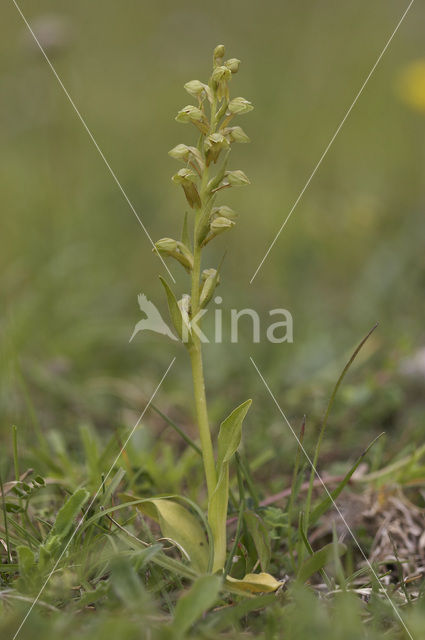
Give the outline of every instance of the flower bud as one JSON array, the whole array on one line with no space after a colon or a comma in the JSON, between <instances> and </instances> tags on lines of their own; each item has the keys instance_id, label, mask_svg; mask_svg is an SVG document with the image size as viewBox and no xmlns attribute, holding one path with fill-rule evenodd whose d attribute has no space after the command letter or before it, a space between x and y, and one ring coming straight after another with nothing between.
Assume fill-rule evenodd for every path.
<instances>
[{"instance_id":1,"label":"flower bud","mask_svg":"<svg viewBox=\"0 0 425 640\"><path fill-rule=\"evenodd\" d=\"M185 90L191 95L198 98L202 102L206 96L211 104L213 100L213 95L210 87L206 84L198 80L194 80L187 82L184 86Z\"/></svg>"},{"instance_id":2,"label":"flower bud","mask_svg":"<svg viewBox=\"0 0 425 640\"><path fill-rule=\"evenodd\" d=\"M208 268L210 269L204 269L201 274L201 281L204 282L211 276L215 276L217 274L217 270L213 268ZM219 275L218 277L218 283L220 280Z\"/></svg>"},{"instance_id":3,"label":"flower bud","mask_svg":"<svg viewBox=\"0 0 425 640\"><path fill-rule=\"evenodd\" d=\"M230 70L232 74L234 74L238 72L240 64L240 60L235 58L231 58L224 63L226 67Z\"/></svg>"},{"instance_id":4,"label":"flower bud","mask_svg":"<svg viewBox=\"0 0 425 640\"><path fill-rule=\"evenodd\" d=\"M242 143L246 143L250 142L250 139L240 126L236 126L234 127L228 127L223 130L223 135L225 135L230 142Z\"/></svg>"},{"instance_id":5,"label":"flower bud","mask_svg":"<svg viewBox=\"0 0 425 640\"><path fill-rule=\"evenodd\" d=\"M201 202L197 188L195 183L198 177L195 171L187 168L179 169L179 172L172 177L173 182L182 186L185 193L186 198L191 208L201 208Z\"/></svg>"},{"instance_id":6,"label":"flower bud","mask_svg":"<svg viewBox=\"0 0 425 640\"><path fill-rule=\"evenodd\" d=\"M229 95L228 82L231 78L232 75L230 70L225 66L219 65L214 68L211 79L210 84L212 89L216 91L218 100L220 100L225 97L227 103L229 99Z\"/></svg>"},{"instance_id":7,"label":"flower bud","mask_svg":"<svg viewBox=\"0 0 425 640\"><path fill-rule=\"evenodd\" d=\"M241 170L236 170L234 171L226 171L225 175L225 179L230 185L235 186L243 186L251 183L245 173Z\"/></svg>"},{"instance_id":8,"label":"flower bud","mask_svg":"<svg viewBox=\"0 0 425 640\"><path fill-rule=\"evenodd\" d=\"M186 123L190 122L194 124L204 133L207 133L209 128L208 122L204 114L201 109L192 105L188 105L179 111L175 119L179 122Z\"/></svg>"},{"instance_id":9,"label":"flower bud","mask_svg":"<svg viewBox=\"0 0 425 640\"><path fill-rule=\"evenodd\" d=\"M225 66L217 66L213 71L212 75L212 79L215 84L216 82L216 86L222 82L227 81L231 78L231 73L230 69Z\"/></svg>"},{"instance_id":10,"label":"flower bud","mask_svg":"<svg viewBox=\"0 0 425 640\"><path fill-rule=\"evenodd\" d=\"M221 205L223 206L213 208L211 214L211 219L219 217L223 217L231 221L236 222L239 216L239 214L229 207L225 205Z\"/></svg>"},{"instance_id":11,"label":"flower bud","mask_svg":"<svg viewBox=\"0 0 425 640\"><path fill-rule=\"evenodd\" d=\"M211 162L216 163L220 153L222 149L228 149L230 145L228 140L220 133L214 133L206 138L204 147L206 152L207 167Z\"/></svg>"},{"instance_id":12,"label":"flower bud","mask_svg":"<svg viewBox=\"0 0 425 640\"><path fill-rule=\"evenodd\" d=\"M197 178L196 172L187 168L183 168L178 171L179 172L172 177L172 181L177 184L184 184L185 182L189 182L194 183Z\"/></svg>"},{"instance_id":13,"label":"flower bud","mask_svg":"<svg viewBox=\"0 0 425 640\"><path fill-rule=\"evenodd\" d=\"M209 303L220 280L219 275L216 269L207 269L202 272L202 278L204 282L201 290L200 297L200 307L203 308Z\"/></svg>"},{"instance_id":14,"label":"flower bud","mask_svg":"<svg viewBox=\"0 0 425 640\"><path fill-rule=\"evenodd\" d=\"M183 144L178 144L172 149L167 153L171 157L175 159L180 160L186 163L192 160L196 160L196 161L202 170L204 165L200 151L196 147L190 146Z\"/></svg>"},{"instance_id":15,"label":"flower bud","mask_svg":"<svg viewBox=\"0 0 425 640\"><path fill-rule=\"evenodd\" d=\"M216 235L220 233L230 229L235 226L235 222L223 217L215 217L211 222L210 226L210 230L213 235Z\"/></svg>"},{"instance_id":16,"label":"flower bud","mask_svg":"<svg viewBox=\"0 0 425 640\"><path fill-rule=\"evenodd\" d=\"M193 267L193 256L191 252L183 242L177 241L171 238L162 238L155 243L153 251L156 251L169 257L172 257L182 264L187 271L190 271Z\"/></svg>"},{"instance_id":17,"label":"flower bud","mask_svg":"<svg viewBox=\"0 0 425 640\"><path fill-rule=\"evenodd\" d=\"M198 80L193 80L186 83L185 83L184 87L187 92L191 95L195 97L201 96L204 92L205 95L205 84L201 82Z\"/></svg>"},{"instance_id":18,"label":"flower bud","mask_svg":"<svg viewBox=\"0 0 425 640\"><path fill-rule=\"evenodd\" d=\"M253 106L251 102L242 97L238 97L231 100L228 106L228 112L234 115L243 114L253 110Z\"/></svg>"},{"instance_id":19,"label":"flower bud","mask_svg":"<svg viewBox=\"0 0 425 640\"><path fill-rule=\"evenodd\" d=\"M159 251L165 253L170 253L176 251L178 246L177 241L171 238L165 237L166 238L162 238L155 243L155 248Z\"/></svg>"},{"instance_id":20,"label":"flower bud","mask_svg":"<svg viewBox=\"0 0 425 640\"><path fill-rule=\"evenodd\" d=\"M221 64L222 59L224 58L225 52L225 46L221 44L217 46L216 46L213 53L213 57L214 63L219 64Z\"/></svg>"},{"instance_id":21,"label":"flower bud","mask_svg":"<svg viewBox=\"0 0 425 640\"><path fill-rule=\"evenodd\" d=\"M180 122L188 122L197 121L195 122L201 121L205 117L201 110L197 107L193 105L187 105L177 113L176 120Z\"/></svg>"},{"instance_id":22,"label":"flower bud","mask_svg":"<svg viewBox=\"0 0 425 640\"><path fill-rule=\"evenodd\" d=\"M184 144L178 144L172 149L168 152L168 153L172 158L186 162L188 161L190 153L190 150L188 146Z\"/></svg>"},{"instance_id":23,"label":"flower bud","mask_svg":"<svg viewBox=\"0 0 425 640\"><path fill-rule=\"evenodd\" d=\"M203 241L201 246L205 246L209 242L216 236L225 231L229 230L235 226L235 222L223 217L218 216L211 220L210 227L210 231Z\"/></svg>"}]
</instances>

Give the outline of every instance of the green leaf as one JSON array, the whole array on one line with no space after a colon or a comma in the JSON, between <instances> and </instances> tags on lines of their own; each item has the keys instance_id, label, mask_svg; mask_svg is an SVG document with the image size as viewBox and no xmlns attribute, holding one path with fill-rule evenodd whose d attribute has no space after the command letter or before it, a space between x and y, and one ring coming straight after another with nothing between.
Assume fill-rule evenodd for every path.
<instances>
[{"instance_id":1,"label":"green leaf","mask_svg":"<svg viewBox=\"0 0 425 640\"><path fill-rule=\"evenodd\" d=\"M230 461L240 444L242 431L242 424L252 402L253 400L249 399L236 408L221 424L218 439L218 451L217 470L219 476L221 464Z\"/></svg>"},{"instance_id":2,"label":"green leaf","mask_svg":"<svg viewBox=\"0 0 425 640\"><path fill-rule=\"evenodd\" d=\"M194 569L201 573L206 573L208 566L209 556L207 539L203 529L197 518L187 509L174 500L162 498L158 498L145 501L136 506L141 512L155 520L160 526L163 537L168 539L177 545L189 558Z\"/></svg>"},{"instance_id":3,"label":"green leaf","mask_svg":"<svg viewBox=\"0 0 425 640\"><path fill-rule=\"evenodd\" d=\"M120 556L113 559L111 563L111 583L115 593L122 603L126 605L136 605L144 599L145 591L141 580L134 568L128 559Z\"/></svg>"},{"instance_id":4,"label":"green leaf","mask_svg":"<svg viewBox=\"0 0 425 640\"><path fill-rule=\"evenodd\" d=\"M15 582L17 590L25 593L29 593L37 588L38 580L40 575L37 569L34 552L29 547L24 545L17 546L18 564L19 576Z\"/></svg>"},{"instance_id":5,"label":"green leaf","mask_svg":"<svg viewBox=\"0 0 425 640\"><path fill-rule=\"evenodd\" d=\"M23 511L23 509L18 505L14 503L10 503L8 502L3 504L6 512L9 513L18 513Z\"/></svg>"},{"instance_id":6,"label":"green leaf","mask_svg":"<svg viewBox=\"0 0 425 640\"><path fill-rule=\"evenodd\" d=\"M226 545L226 524L228 504L229 484L229 462L240 444L243 421L253 400L247 400L233 411L221 424L218 439L217 475L218 479L216 487L210 499L208 508L209 520L213 534L215 546L215 553L213 571L219 570L225 567Z\"/></svg>"},{"instance_id":7,"label":"green leaf","mask_svg":"<svg viewBox=\"0 0 425 640\"><path fill-rule=\"evenodd\" d=\"M183 337L182 316L175 295L166 281L162 276L159 276L161 282L164 288L166 293L168 306L171 319L181 341Z\"/></svg>"},{"instance_id":8,"label":"green leaf","mask_svg":"<svg viewBox=\"0 0 425 640\"><path fill-rule=\"evenodd\" d=\"M311 555L303 564L300 569L297 580L303 583L307 581L313 574L323 569L332 557L333 552L337 552L338 557L342 556L346 551L346 546L341 543L330 543L325 546ZM335 545L337 549L333 549Z\"/></svg>"},{"instance_id":9,"label":"green leaf","mask_svg":"<svg viewBox=\"0 0 425 640\"><path fill-rule=\"evenodd\" d=\"M94 590L85 591L82 595L78 600L78 606L81 608L94 603L107 596L110 586L108 581L100 581Z\"/></svg>"},{"instance_id":10,"label":"green leaf","mask_svg":"<svg viewBox=\"0 0 425 640\"><path fill-rule=\"evenodd\" d=\"M229 463L223 463L216 487L209 501L208 510L208 516L214 540L214 556L213 573L225 567L227 542L226 531L226 525L228 505L229 483Z\"/></svg>"},{"instance_id":11,"label":"green leaf","mask_svg":"<svg viewBox=\"0 0 425 640\"><path fill-rule=\"evenodd\" d=\"M59 511L54 524L48 535L48 539L56 538L60 540L64 539L68 534L72 526L74 521L81 509L87 501L89 497L89 492L84 489L79 489L71 496L68 499Z\"/></svg>"},{"instance_id":12,"label":"green leaf","mask_svg":"<svg viewBox=\"0 0 425 640\"><path fill-rule=\"evenodd\" d=\"M74 521L81 509L87 501L89 497L89 492L84 489L79 489L71 495L58 512L56 519L44 542L39 546L39 567L42 572L48 567L55 554L60 548L64 540L70 531Z\"/></svg>"},{"instance_id":13,"label":"green leaf","mask_svg":"<svg viewBox=\"0 0 425 640\"><path fill-rule=\"evenodd\" d=\"M212 607L215 603L219 594L221 583L220 577L215 575L207 575L199 578L195 581L189 591L184 594L179 600L176 606L174 620L172 627L173 633L173 637L181 639L197 620L202 616L204 612Z\"/></svg>"},{"instance_id":14,"label":"green leaf","mask_svg":"<svg viewBox=\"0 0 425 640\"><path fill-rule=\"evenodd\" d=\"M260 565L263 571L266 571L270 562L271 554L270 537L266 526L261 518L254 512L247 510L244 514L244 518L248 531L252 538L257 552Z\"/></svg>"},{"instance_id":15,"label":"green leaf","mask_svg":"<svg viewBox=\"0 0 425 640\"><path fill-rule=\"evenodd\" d=\"M108 504L112 497L115 492L120 484L126 473L124 469L120 467L114 475L106 488L104 487L104 491L101 497L101 504L104 505Z\"/></svg>"},{"instance_id":16,"label":"green leaf","mask_svg":"<svg viewBox=\"0 0 425 640\"><path fill-rule=\"evenodd\" d=\"M19 570L21 576L26 576L34 569L35 563L35 557L33 551L27 546L22 545L17 547L18 558Z\"/></svg>"}]
</instances>

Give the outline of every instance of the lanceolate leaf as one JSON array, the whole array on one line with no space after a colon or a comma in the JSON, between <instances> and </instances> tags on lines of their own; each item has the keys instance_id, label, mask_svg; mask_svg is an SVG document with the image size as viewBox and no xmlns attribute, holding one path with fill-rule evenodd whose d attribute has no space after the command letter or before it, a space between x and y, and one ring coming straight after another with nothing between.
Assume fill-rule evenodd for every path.
<instances>
[{"instance_id":1,"label":"lanceolate leaf","mask_svg":"<svg viewBox=\"0 0 425 640\"><path fill-rule=\"evenodd\" d=\"M263 571L267 570L270 560L271 554L270 539L267 528L261 518L254 512L246 510L244 514L244 519L249 533L253 540L260 564Z\"/></svg>"},{"instance_id":2,"label":"lanceolate leaf","mask_svg":"<svg viewBox=\"0 0 425 640\"><path fill-rule=\"evenodd\" d=\"M223 463L215 490L210 499L208 509L208 517L213 535L215 552L214 559L213 571L217 571L221 569L225 566L226 556L226 526L229 490L229 463Z\"/></svg>"},{"instance_id":3,"label":"lanceolate leaf","mask_svg":"<svg viewBox=\"0 0 425 640\"><path fill-rule=\"evenodd\" d=\"M89 498L89 493L84 489L79 489L68 499L58 512L55 522L49 534L49 539L55 537L58 539L62 539L66 537L70 530L76 517Z\"/></svg>"},{"instance_id":4,"label":"lanceolate leaf","mask_svg":"<svg viewBox=\"0 0 425 640\"><path fill-rule=\"evenodd\" d=\"M209 556L207 539L203 529L197 518L187 509L174 500L162 498L143 501L137 507L140 511L155 520L160 525L161 531L163 537L175 542L184 552L189 557L191 564L196 571L203 573L207 572Z\"/></svg>"},{"instance_id":5,"label":"lanceolate leaf","mask_svg":"<svg viewBox=\"0 0 425 640\"><path fill-rule=\"evenodd\" d=\"M226 549L226 525L229 489L229 462L236 451L240 443L242 430L242 424L251 404L252 400L247 400L233 411L221 425L218 438L217 483L215 490L210 499L208 511L208 516L213 534L215 545L215 553L213 571L221 570L225 565Z\"/></svg>"},{"instance_id":6,"label":"lanceolate leaf","mask_svg":"<svg viewBox=\"0 0 425 640\"><path fill-rule=\"evenodd\" d=\"M71 496L68 499L58 512L56 519L46 539L39 547L39 566L42 571L46 568L54 555L61 546L69 533L77 516L89 497L89 492L83 489L79 489Z\"/></svg>"},{"instance_id":7,"label":"lanceolate leaf","mask_svg":"<svg viewBox=\"0 0 425 640\"><path fill-rule=\"evenodd\" d=\"M213 575L207 575L199 578L195 581L189 591L180 598L176 606L173 625L172 624L173 636L176 639L184 637L186 633L190 628L202 615L205 611L214 605L218 597L221 585L221 580L219 576Z\"/></svg>"},{"instance_id":8,"label":"lanceolate leaf","mask_svg":"<svg viewBox=\"0 0 425 640\"><path fill-rule=\"evenodd\" d=\"M26 577L34 569L35 563L35 559L34 552L27 546L22 545L17 547L18 558L19 570L21 576Z\"/></svg>"},{"instance_id":9,"label":"lanceolate leaf","mask_svg":"<svg viewBox=\"0 0 425 640\"><path fill-rule=\"evenodd\" d=\"M252 402L253 400L249 399L236 408L221 424L218 439L218 453L217 468L219 473L222 463L230 461L237 449L241 440L242 428L242 424Z\"/></svg>"}]
</instances>

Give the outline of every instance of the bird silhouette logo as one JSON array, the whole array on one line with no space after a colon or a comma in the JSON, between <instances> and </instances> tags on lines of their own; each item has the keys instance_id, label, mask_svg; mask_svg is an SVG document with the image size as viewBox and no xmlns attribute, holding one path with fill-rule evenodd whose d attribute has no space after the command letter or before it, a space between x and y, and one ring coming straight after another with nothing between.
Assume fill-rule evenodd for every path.
<instances>
[{"instance_id":1,"label":"bird silhouette logo","mask_svg":"<svg viewBox=\"0 0 425 640\"><path fill-rule=\"evenodd\" d=\"M165 335L174 340L178 340L164 321L155 305L150 301L147 298L144 294L138 294L138 303L141 310L146 316L136 324L132 335L129 341L130 343L137 333L141 331L148 330Z\"/></svg>"}]
</instances>

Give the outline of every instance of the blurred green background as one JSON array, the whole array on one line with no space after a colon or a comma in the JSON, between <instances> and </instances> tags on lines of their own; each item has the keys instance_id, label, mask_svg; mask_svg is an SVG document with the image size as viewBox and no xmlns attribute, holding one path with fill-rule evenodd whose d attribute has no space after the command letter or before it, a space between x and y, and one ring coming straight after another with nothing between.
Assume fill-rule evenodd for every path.
<instances>
[{"instance_id":1,"label":"blurred green background","mask_svg":"<svg viewBox=\"0 0 425 640\"><path fill-rule=\"evenodd\" d=\"M228 56L242 59L241 71L232 79L232 94L252 99L256 110L240 121L253 143L234 149L232 167L245 170L253 184L220 199L241 212L237 229L217 240L204 267L215 266L227 247L220 292L224 311L253 307L265 321L270 308L286 307L294 317L294 344L252 344L248 321L238 344L208 345L204 354L214 424L250 394L255 401L244 441L254 456L265 451L280 471L282 460L293 455L294 442L248 359L252 354L295 427L306 412L308 430L318 424L331 388L351 351L377 320L380 324L352 371L336 406L327 453L330 459L357 450L383 429L389 433L384 450L396 452L423 437L425 423L421 401L424 383L419 374L409 378L400 374L401 363L425 344L423 296L425 282L424 233L425 112L411 108L399 88L404 69L423 56L424 7L418 2L411 10L254 282L250 279L407 5L399 0L295 2L214 1L103 2L22 0L22 10L37 32L56 69L153 239L179 234L185 204L182 193L170 182L177 165L166 154L176 143L194 144L196 132L173 121L177 110L192 101L182 88L189 79L207 80L214 45L224 42ZM139 225L13 5L2 2L0 51L1 131L0 164L1 229L0 272L1 302L1 442L10 445L10 427L17 423L22 438L34 445L36 433L59 433L72 446L79 424L93 424L101 433L132 426L173 355L178 357L157 399L158 406L178 420L193 434L189 365L183 348L153 334L139 334L131 344L127 342L140 315L136 295L142 291L166 314L166 305L157 275L166 274ZM150 413L140 446L152 446L164 425ZM171 264L181 294L186 289L185 277Z\"/></svg>"}]
</instances>

